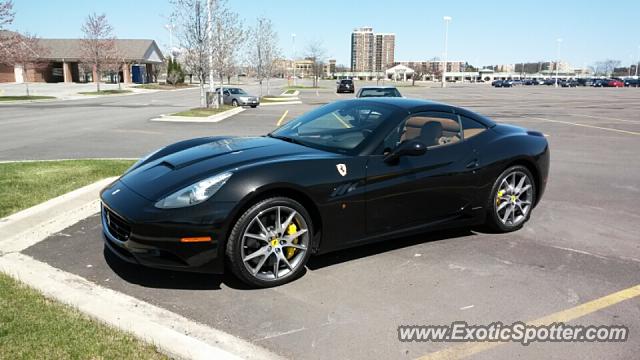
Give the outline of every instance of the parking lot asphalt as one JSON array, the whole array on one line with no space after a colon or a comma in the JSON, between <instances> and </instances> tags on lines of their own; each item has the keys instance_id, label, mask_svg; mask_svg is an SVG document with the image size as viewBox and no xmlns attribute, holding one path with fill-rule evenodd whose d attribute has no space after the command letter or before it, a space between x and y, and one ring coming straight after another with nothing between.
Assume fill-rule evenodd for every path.
<instances>
[{"instance_id":1,"label":"parking lot asphalt","mask_svg":"<svg viewBox=\"0 0 640 360\"><path fill-rule=\"evenodd\" d=\"M287 357L299 359L341 358L359 359L384 358L411 359L460 345L452 343L410 343L398 341L398 325L440 325L462 320L474 324L507 323L538 319L640 284L640 181L640 91L636 89L556 89L544 86L497 89L479 85L455 88L401 87L404 96L432 99L466 107L501 121L538 130L547 135L551 150L551 171L547 191L525 228L512 234L491 234L475 228L424 234L311 258L306 275L291 284L264 290L248 290L234 277L187 274L141 268L123 263L104 253L98 216L93 216L30 248L25 253L51 265L243 338ZM302 90L302 105L280 105L251 109L217 124L157 124L139 119L119 122L124 134L121 156L140 156L143 147L175 137L230 133L253 135L268 132L288 109L284 122L321 104L352 96L334 94L329 83L324 90ZM631 332L625 343L540 343L524 346L513 342L475 353L474 358L558 358L637 358L640 341L640 299L636 297L602 309L594 309L569 324L627 325ZM143 139L137 146L128 143L136 138L135 129ZM162 132L156 141L142 132Z\"/></svg>"}]
</instances>

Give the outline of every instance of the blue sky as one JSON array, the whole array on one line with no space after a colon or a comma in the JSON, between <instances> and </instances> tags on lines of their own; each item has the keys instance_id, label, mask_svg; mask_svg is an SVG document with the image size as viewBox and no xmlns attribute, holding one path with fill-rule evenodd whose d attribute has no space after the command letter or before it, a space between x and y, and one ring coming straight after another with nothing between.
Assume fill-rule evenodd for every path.
<instances>
[{"instance_id":1,"label":"blue sky","mask_svg":"<svg viewBox=\"0 0 640 360\"><path fill-rule=\"evenodd\" d=\"M297 0L229 0L230 7L240 14L246 25L253 25L256 17L264 16L272 19L278 32L281 48L286 55L291 56L291 34L296 32L296 47L298 56L304 53L305 44L314 39L322 40L328 56L337 59L339 64L349 64L350 33L354 27L372 26L376 32L396 32L396 60L423 60L442 55L444 39L443 15L453 17L449 30L449 60L466 60L475 65L502 64L555 58L557 38L562 38L561 59L579 67L607 58L620 59L624 65L637 61L640 42L640 22L638 18L638 4L634 1L549 1L545 0L531 1L435 1L425 0L387 1L323 0L319 1ZM80 28L86 15L92 12L106 13L119 38L152 38L162 47L168 47L168 31L162 26L168 22L164 16L171 14L171 6L168 0L55 0L13 0L17 18L12 28L51 38L72 38L81 36Z\"/></svg>"}]
</instances>

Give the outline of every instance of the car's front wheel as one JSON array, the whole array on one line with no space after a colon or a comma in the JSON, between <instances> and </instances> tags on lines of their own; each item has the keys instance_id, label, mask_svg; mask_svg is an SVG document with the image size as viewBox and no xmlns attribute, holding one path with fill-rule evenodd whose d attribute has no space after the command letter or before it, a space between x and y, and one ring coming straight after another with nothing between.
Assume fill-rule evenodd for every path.
<instances>
[{"instance_id":1,"label":"car's front wheel","mask_svg":"<svg viewBox=\"0 0 640 360\"><path fill-rule=\"evenodd\" d=\"M508 168L499 176L495 182L488 200L487 209L488 209L487 224L495 230L502 232L508 232L520 229L529 218L532 210L536 194L536 189L532 174L525 166L517 165Z\"/></svg>"},{"instance_id":2,"label":"car's front wheel","mask_svg":"<svg viewBox=\"0 0 640 360\"><path fill-rule=\"evenodd\" d=\"M238 101L235 99L232 100L232 105L233 107L237 107L238 105Z\"/></svg>"},{"instance_id":3,"label":"car's front wheel","mask_svg":"<svg viewBox=\"0 0 640 360\"><path fill-rule=\"evenodd\" d=\"M296 279L304 272L305 265L310 255L310 245L313 232L311 219L305 208L293 199L282 197L275 197L260 201L252 206L237 220L232 229L227 243L226 252L230 267L234 274L244 282L254 287L268 287L280 285Z\"/></svg>"}]
</instances>

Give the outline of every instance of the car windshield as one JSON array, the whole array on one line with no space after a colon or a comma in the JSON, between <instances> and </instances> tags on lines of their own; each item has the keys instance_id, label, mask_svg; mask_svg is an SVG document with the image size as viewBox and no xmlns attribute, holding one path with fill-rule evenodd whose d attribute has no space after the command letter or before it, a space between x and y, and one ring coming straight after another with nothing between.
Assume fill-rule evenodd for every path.
<instances>
[{"instance_id":1,"label":"car windshield","mask_svg":"<svg viewBox=\"0 0 640 360\"><path fill-rule=\"evenodd\" d=\"M240 95L247 94L244 90L237 88L231 88L227 90L232 94Z\"/></svg>"},{"instance_id":2,"label":"car windshield","mask_svg":"<svg viewBox=\"0 0 640 360\"><path fill-rule=\"evenodd\" d=\"M361 90L360 97L401 97L401 95L397 89L393 88L366 88Z\"/></svg>"},{"instance_id":3,"label":"car windshield","mask_svg":"<svg viewBox=\"0 0 640 360\"><path fill-rule=\"evenodd\" d=\"M347 101L326 105L295 119L272 132L269 136L333 152L347 153L360 145L394 112L389 108L374 104L353 103L352 101Z\"/></svg>"},{"instance_id":4,"label":"car windshield","mask_svg":"<svg viewBox=\"0 0 640 360\"><path fill-rule=\"evenodd\" d=\"M341 83L344 84L352 84L352 80L341 80Z\"/></svg>"}]
</instances>

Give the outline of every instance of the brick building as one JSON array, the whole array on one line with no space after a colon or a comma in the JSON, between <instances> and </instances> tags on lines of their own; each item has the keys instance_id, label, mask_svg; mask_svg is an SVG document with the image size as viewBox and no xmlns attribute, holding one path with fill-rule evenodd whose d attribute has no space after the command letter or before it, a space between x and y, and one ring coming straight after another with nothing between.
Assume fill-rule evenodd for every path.
<instances>
[{"instance_id":1,"label":"brick building","mask_svg":"<svg viewBox=\"0 0 640 360\"><path fill-rule=\"evenodd\" d=\"M14 82L21 83L26 80L30 82L70 82L95 81L97 77L94 71L89 66L85 66L82 62L82 48L81 39L39 39L40 46L47 50L43 63L34 69L29 68L26 73L21 66L16 66L0 63L0 82ZM122 56L124 63L119 73L120 81L126 83L145 83L154 81L155 67L163 63L164 58L159 48L154 40L140 39L116 39L115 43L118 53ZM0 32L0 36L7 36L9 32Z\"/></svg>"}]
</instances>

